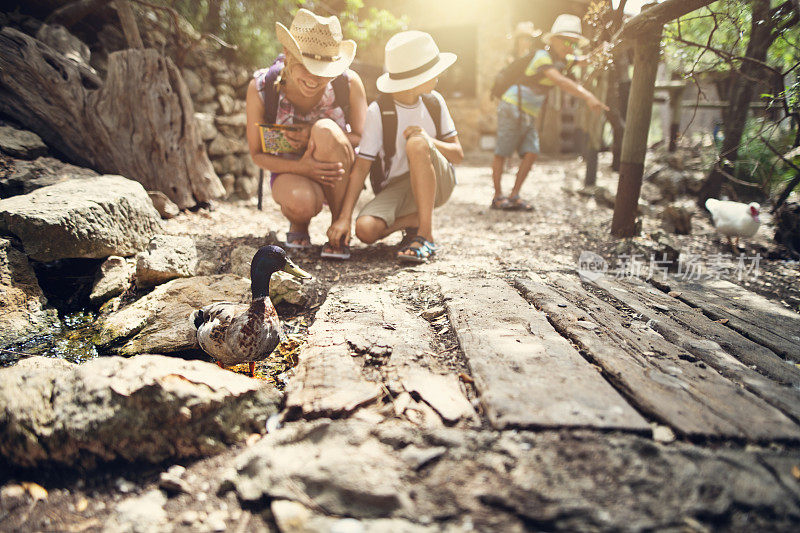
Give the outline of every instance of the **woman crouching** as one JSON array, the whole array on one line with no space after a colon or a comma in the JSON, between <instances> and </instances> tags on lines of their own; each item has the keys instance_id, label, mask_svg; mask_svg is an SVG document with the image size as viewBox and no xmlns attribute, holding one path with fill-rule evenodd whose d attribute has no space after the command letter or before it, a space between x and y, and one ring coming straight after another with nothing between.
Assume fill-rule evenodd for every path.
<instances>
[{"instance_id":1,"label":"woman crouching","mask_svg":"<svg viewBox=\"0 0 800 533\"><path fill-rule=\"evenodd\" d=\"M270 185L273 197L290 223L285 245L290 249L310 249L309 222L328 204L333 221L338 218L347 185L347 179L355 157L354 149L360 141L367 109L365 91L360 77L348 68L354 59L357 44L351 40L343 40L340 24L336 17L320 17L305 9L299 9L289 29L276 22L277 37L284 49L270 68L258 70L248 88L246 105L247 113L247 138L251 156L255 164L270 172ZM326 243L322 250L323 257L347 258L350 252L340 243ZM259 124L280 125L271 132L283 137L277 145L266 147Z\"/></svg>"}]
</instances>

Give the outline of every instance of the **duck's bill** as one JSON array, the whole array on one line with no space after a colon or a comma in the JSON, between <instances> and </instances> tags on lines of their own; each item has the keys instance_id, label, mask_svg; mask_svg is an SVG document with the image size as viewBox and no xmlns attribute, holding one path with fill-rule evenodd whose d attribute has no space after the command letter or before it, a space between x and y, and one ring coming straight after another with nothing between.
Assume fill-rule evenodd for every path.
<instances>
[{"instance_id":1,"label":"duck's bill","mask_svg":"<svg viewBox=\"0 0 800 533\"><path fill-rule=\"evenodd\" d=\"M284 271L298 278L307 279L313 277L308 273L299 267L292 261L288 257L286 260L286 265L283 270Z\"/></svg>"}]
</instances>

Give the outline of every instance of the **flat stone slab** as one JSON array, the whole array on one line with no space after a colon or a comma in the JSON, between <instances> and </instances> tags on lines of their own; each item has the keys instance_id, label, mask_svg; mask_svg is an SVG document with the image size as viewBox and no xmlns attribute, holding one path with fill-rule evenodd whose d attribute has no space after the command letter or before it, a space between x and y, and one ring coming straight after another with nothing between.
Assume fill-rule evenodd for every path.
<instances>
[{"instance_id":1,"label":"flat stone slab","mask_svg":"<svg viewBox=\"0 0 800 533\"><path fill-rule=\"evenodd\" d=\"M36 467L47 463L90 468L101 462L119 460L157 463L169 459L203 456L221 452L230 445L242 441L252 433L263 431L267 418L278 411L280 395L270 384L221 369L212 364L154 355L144 355L127 359L116 357L99 358L77 366L56 358L34 357L0 371L0 453L9 463L25 467Z\"/></svg>"},{"instance_id":2,"label":"flat stone slab","mask_svg":"<svg viewBox=\"0 0 800 533\"><path fill-rule=\"evenodd\" d=\"M491 423L496 429L517 428L589 427L649 432L649 425L569 343L553 329L543 314L532 307L508 284L497 278L464 280L442 280L441 285L447 308L459 342L473 374L480 398Z\"/></svg>"},{"instance_id":3,"label":"flat stone slab","mask_svg":"<svg viewBox=\"0 0 800 533\"><path fill-rule=\"evenodd\" d=\"M215 302L224 301L242 303L250 301L250 281L230 274L177 279L163 284L135 302L103 316L98 323L99 334L97 344L104 347L110 347L121 355L133 355L141 353L170 353L200 348L196 338L196 329L190 318L195 310Z\"/></svg>"}]
</instances>

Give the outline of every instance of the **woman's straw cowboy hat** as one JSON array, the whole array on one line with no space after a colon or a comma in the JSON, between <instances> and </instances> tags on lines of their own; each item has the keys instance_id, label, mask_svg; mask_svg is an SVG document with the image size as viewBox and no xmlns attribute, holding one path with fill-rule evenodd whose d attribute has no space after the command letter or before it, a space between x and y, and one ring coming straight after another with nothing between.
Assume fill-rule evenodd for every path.
<instances>
[{"instance_id":1,"label":"woman's straw cowboy hat","mask_svg":"<svg viewBox=\"0 0 800 533\"><path fill-rule=\"evenodd\" d=\"M543 39L548 45L552 37L564 37L576 41L579 46L583 47L589 44L589 40L582 35L581 26L581 20L578 16L567 14L561 14L556 18L550 31L543 36Z\"/></svg>"},{"instance_id":2,"label":"woman's straw cowboy hat","mask_svg":"<svg viewBox=\"0 0 800 533\"><path fill-rule=\"evenodd\" d=\"M336 77L343 73L350 65L355 57L356 49L356 43L351 40L342 40L343 37L340 22L335 16L323 17L318 16L306 9L300 8L295 16L289 30L281 22L276 22L276 34L279 41L291 55L299 59L310 73L323 77Z\"/></svg>"},{"instance_id":3,"label":"woman's straw cowboy hat","mask_svg":"<svg viewBox=\"0 0 800 533\"><path fill-rule=\"evenodd\" d=\"M510 39L522 36L530 37L535 39L542 35L542 31L536 28L532 21L522 21L518 22L513 32L505 36Z\"/></svg>"},{"instance_id":4,"label":"woman's straw cowboy hat","mask_svg":"<svg viewBox=\"0 0 800 533\"><path fill-rule=\"evenodd\" d=\"M457 58L455 54L447 52L440 52L432 37L427 33L413 30L399 33L391 37L385 46L385 68L387 72L380 76L376 83L378 90L384 93L394 93L414 88L436 77L455 62Z\"/></svg>"}]
</instances>

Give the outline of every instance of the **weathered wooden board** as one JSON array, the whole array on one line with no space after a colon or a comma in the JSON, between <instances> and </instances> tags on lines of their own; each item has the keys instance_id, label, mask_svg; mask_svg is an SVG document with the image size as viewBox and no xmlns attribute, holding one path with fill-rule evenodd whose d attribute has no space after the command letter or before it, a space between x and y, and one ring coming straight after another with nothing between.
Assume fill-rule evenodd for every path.
<instances>
[{"instance_id":1,"label":"weathered wooden board","mask_svg":"<svg viewBox=\"0 0 800 533\"><path fill-rule=\"evenodd\" d=\"M792 417L796 421L800 420L800 372L795 365L789 365L768 349L749 340L721 324L714 322L694 309L638 279L629 278L622 280L601 279L596 282L598 286L638 313L642 314L652 328L670 342L688 351L729 379L738 383ZM740 360L754 365L761 373L744 364Z\"/></svg>"},{"instance_id":2,"label":"weathered wooden board","mask_svg":"<svg viewBox=\"0 0 800 533\"><path fill-rule=\"evenodd\" d=\"M446 306L461 347L472 371L483 407L492 425L498 429L513 427L522 428L587 427L630 430L644 432L649 431L649 425L602 377L571 345L552 328L543 314L535 310L510 286L499 278L464 280L443 279L441 284Z\"/></svg>"},{"instance_id":3,"label":"weathered wooden board","mask_svg":"<svg viewBox=\"0 0 800 533\"><path fill-rule=\"evenodd\" d=\"M716 322L705 316L700 308L690 306L679 299L670 296L649 284L637 279L626 278L609 283L608 278L598 281L599 286L612 291L615 287L628 291L638 299L644 302L660 316L667 316L682 328L705 340L714 342L745 365L757 370L765 376L781 384L800 384L800 370L794 365L788 363L768 348L748 339L722 323Z\"/></svg>"},{"instance_id":4,"label":"weathered wooden board","mask_svg":"<svg viewBox=\"0 0 800 533\"><path fill-rule=\"evenodd\" d=\"M785 415L759 398L731 382L684 350L670 343L648 326L636 311L607 303L614 298L606 294L602 299L582 286L576 276L549 272L544 279L532 275L529 279L519 279L518 285L530 300L546 313L555 326L587 352L590 358L600 365L607 376L639 409L683 435L691 437L722 437L760 441L800 439L800 428Z\"/></svg>"},{"instance_id":5,"label":"weathered wooden board","mask_svg":"<svg viewBox=\"0 0 800 533\"><path fill-rule=\"evenodd\" d=\"M726 280L683 280L673 276L669 278L667 283L657 282L658 286L672 292L679 299L694 307L702 308L703 312L714 320L727 320L726 325L752 340L767 347L782 357L789 358L796 362L800 355L800 315L789 310L763 297Z\"/></svg>"},{"instance_id":6,"label":"weathered wooden board","mask_svg":"<svg viewBox=\"0 0 800 533\"><path fill-rule=\"evenodd\" d=\"M301 354L296 377L292 381L287 392L287 408L300 411L307 417L346 413L387 393L396 398L406 391L413 392L449 422L454 423L461 419L474 420L476 415L461 391L456 376L449 376L446 394L433 394L430 385L444 379L445 370L440 367L432 356L433 331L427 322L411 313L393 294L390 282L381 286L348 285L332 289L309 331L308 346ZM429 419L428 409L412 399L407 409L423 412Z\"/></svg>"}]
</instances>

